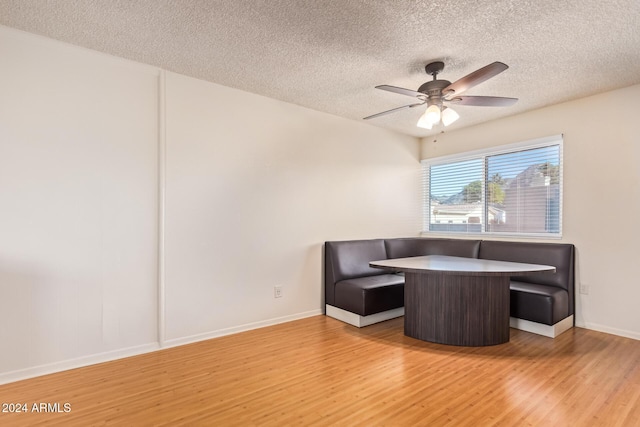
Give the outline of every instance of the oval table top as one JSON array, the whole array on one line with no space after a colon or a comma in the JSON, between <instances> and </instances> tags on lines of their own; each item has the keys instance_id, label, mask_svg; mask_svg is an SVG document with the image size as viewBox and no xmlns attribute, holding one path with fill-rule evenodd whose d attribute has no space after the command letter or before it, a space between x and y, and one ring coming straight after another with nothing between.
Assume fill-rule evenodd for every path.
<instances>
[{"instance_id":1,"label":"oval table top","mask_svg":"<svg viewBox=\"0 0 640 427\"><path fill-rule=\"evenodd\" d=\"M436 255L430 255L428 256L422 256L381 260L369 262L371 267L403 272L420 273L438 272L444 274L461 275L506 276L548 272L556 272L555 266L483 259Z\"/></svg>"}]
</instances>

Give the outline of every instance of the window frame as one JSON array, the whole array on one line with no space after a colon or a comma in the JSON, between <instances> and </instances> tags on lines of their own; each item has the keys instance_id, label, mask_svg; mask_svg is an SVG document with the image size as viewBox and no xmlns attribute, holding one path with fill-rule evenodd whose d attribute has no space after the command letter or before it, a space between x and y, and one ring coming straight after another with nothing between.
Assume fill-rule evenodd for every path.
<instances>
[{"instance_id":1,"label":"window frame","mask_svg":"<svg viewBox=\"0 0 640 427\"><path fill-rule=\"evenodd\" d=\"M422 171L423 197L422 203L423 215L422 235L432 236L437 235L451 237L456 236L460 237L467 236L484 236L518 238L530 238L561 239L563 231L563 210L564 188L563 134L550 136L466 152L421 160ZM558 146L559 174L558 178L559 184L559 228L558 232L534 232L505 232L487 231L487 225L486 214L488 207L486 199L487 173L487 158L492 156L542 148L551 146ZM430 187L430 167L439 165L472 160L482 158L484 174L482 181L481 209L483 213L480 232L434 231L430 230L431 203L429 191Z\"/></svg>"}]
</instances>

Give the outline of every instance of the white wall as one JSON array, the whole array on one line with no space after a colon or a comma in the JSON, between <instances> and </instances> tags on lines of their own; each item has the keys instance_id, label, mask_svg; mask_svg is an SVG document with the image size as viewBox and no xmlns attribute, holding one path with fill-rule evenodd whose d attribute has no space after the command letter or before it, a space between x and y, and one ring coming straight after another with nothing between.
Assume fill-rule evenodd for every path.
<instances>
[{"instance_id":1,"label":"white wall","mask_svg":"<svg viewBox=\"0 0 640 427\"><path fill-rule=\"evenodd\" d=\"M89 362L94 355L138 352L157 341L157 307L154 303L157 292L157 103L158 71L153 69L0 27L0 222L0 380L33 374Z\"/></svg>"},{"instance_id":2,"label":"white wall","mask_svg":"<svg viewBox=\"0 0 640 427\"><path fill-rule=\"evenodd\" d=\"M640 84L631 87L549 107L440 135L422 139L421 158L430 158L556 134L564 134L564 196L563 241L575 244L577 251L577 291L582 283L589 286L589 295L576 293L576 325L588 328L640 339L640 310L636 307L640 297L640 289L637 269L640 237L640 123L637 116L640 109Z\"/></svg>"},{"instance_id":3,"label":"white wall","mask_svg":"<svg viewBox=\"0 0 640 427\"><path fill-rule=\"evenodd\" d=\"M168 73L166 80L167 117L166 264L166 338L171 342L198 335L214 336L241 325L322 312L322 244L325 240L417 235L420 225L418 144L415 139L260 96L174 74ZM274 299L274 285L283 285L283 298Z\"/></svg>"},{"instance_id":4,"label":"white wall","mask_svg":"<svg viewBox=\"0 0 640 427\"><path fill-rule=\"evenodd\" d=\"M417 139L259 96L170 73L145 66L0 26L0 353L0 383L146 351L319 313L322 309L322 244L325 240L418 235L420 225L419 144ZM273 299L273 285L283 285L284 297ZM162 205L158 187L165 187L166 204ZM160 296L164 295L164 307L158 311ZM159 214L167 223L162 229Z\"/></svg>"}]
</instances>

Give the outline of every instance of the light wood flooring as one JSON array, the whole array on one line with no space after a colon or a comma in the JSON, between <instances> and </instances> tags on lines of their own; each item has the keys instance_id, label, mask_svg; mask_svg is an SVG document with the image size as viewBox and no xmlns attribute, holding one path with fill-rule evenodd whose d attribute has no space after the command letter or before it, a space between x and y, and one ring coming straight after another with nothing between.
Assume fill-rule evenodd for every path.
<instances>
[{"instance_id":1,"label":"light wood flooring","mask_svg":"<svg viewBox=\"0 0 640 427\"><path fill-rule=\"evenodd\" d=\"M640 426L640 341L575 328L553 339L511 329L511 342L497 346L476 348L447 346L422 342L402 335L402 317L360 329L322 315L189 345L0 386L0 402L41 403L71 404L71 413L0 413L0 426L60 425L177 426L285 426L289 425L346 426Z\"/></svg>"}]
</instances>

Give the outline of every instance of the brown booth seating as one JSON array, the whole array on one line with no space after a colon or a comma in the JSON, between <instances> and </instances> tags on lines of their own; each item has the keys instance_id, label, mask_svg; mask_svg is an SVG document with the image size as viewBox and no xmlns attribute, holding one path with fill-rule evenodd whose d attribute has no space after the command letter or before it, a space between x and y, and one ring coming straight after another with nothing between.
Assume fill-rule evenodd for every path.
<instances>
[{"instance_id":1,"label":"brown booth seating","mask_svg":"<svg viewBox=\"0 0 640 427\"><path fill-rule=\"evenodd\" d=\"M325 242L325 306L327 315L360 327L404 315L404 277L399 274L390 274L386 271L369 267L369 262L384 259L429 255L443 255L551 265L556 267L556 272L511 277L510 317L512 327L553 337L574 326L574 245L568 244L429 238L396 238L392 239L380 239Z\"/></svg>"}]
</instances>

